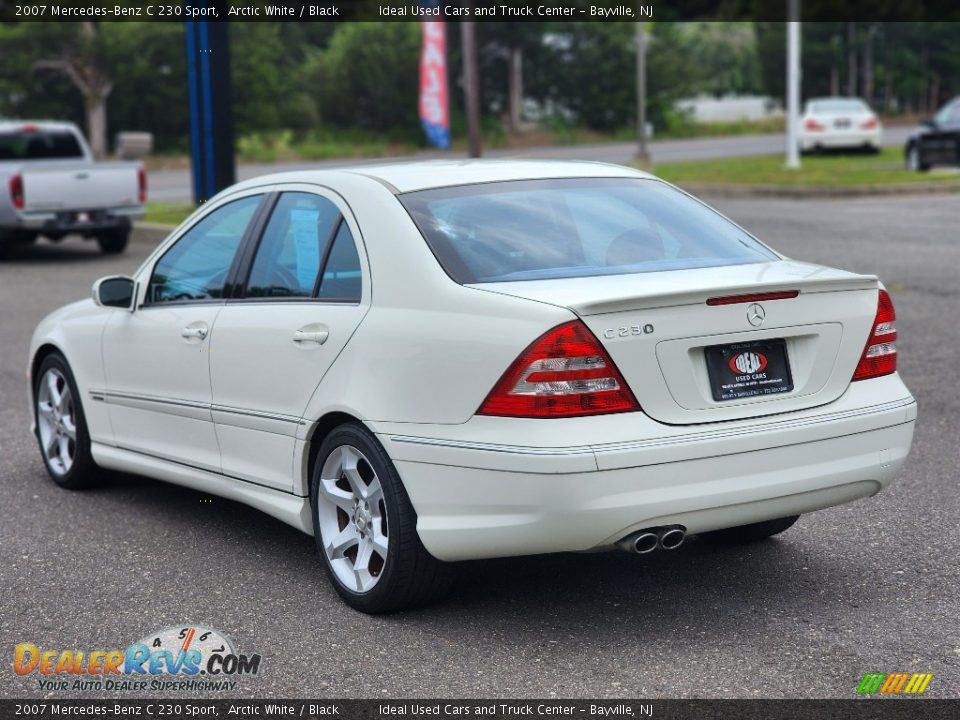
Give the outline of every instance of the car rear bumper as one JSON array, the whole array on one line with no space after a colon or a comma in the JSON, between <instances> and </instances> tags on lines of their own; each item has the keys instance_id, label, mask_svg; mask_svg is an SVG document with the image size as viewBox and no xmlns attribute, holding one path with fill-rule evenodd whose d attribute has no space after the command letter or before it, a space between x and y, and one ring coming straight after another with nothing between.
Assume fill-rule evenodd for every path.
<instances>
[{"instance_id":1,"label":"car rear bumper","mask_svg":"<svg viewBox=\"0 0 960 720\"><path fill-rule=\"evenodd\" d=\"M836 132L826 131L814 133L801 133L800 138L801 147L806 150L817 147L826 148L842 148L847 147L852 148L868 146L879 148L881 144L881 133L877 131L866 131Z\"/></svg>"},{"instance_id":2,"label":"car rear bumper","mask_svg":"<svg viewBox=\"0 0 960 720\"><path fill-rule=\"evenodd\" d=\"M71 233L88 234L98 231L130 226L133 220L140 219L145 216L145 209L141 206L125 207L84 211L80 210L65 212L51 212L31 211L18 214L18 226L24 229L61 234Z\"/></svg>"},{"instance_id":3,"label":"car rear bumper","mask_svg":"<svg viewBox=\"0 0 960 720\"><path fill-rule=\"evenodd\" d=\"M450 437L426 437L378 431L378 435L395 463L418 515L418 530L425 547L438 558L449 561L527 554L602 549L640 528L676 524L696 533L818 510L876 494L898 474L910 449L917 405L896 376L854 384L845 396L826 408L733 423L662 428L663 436L562 447L471 442ZM865 406L861 403L871 382L906 393L895 399ZM514 443L525 437L522 424L509 435Z\"/></svg>"}]
</instances>

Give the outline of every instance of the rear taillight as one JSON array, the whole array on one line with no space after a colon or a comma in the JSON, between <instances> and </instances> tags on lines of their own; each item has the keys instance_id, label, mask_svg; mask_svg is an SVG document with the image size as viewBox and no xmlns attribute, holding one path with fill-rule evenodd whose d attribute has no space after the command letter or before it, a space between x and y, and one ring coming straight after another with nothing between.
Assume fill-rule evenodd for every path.
<instances>
[{"instance_id":1,"label":"rear taillight","mask_svg":"<svg viewBox=\"0 0 960 720\"><path fill-rule=\"evenodd\" d=\"M878 124L878 121L876 117L871 117L867 120L861 124L861 129L867 130L876 128Z\"/></svg>"},{"instance_id":2,"label":"rear taillight","mask_svg":"<svg viewBox=\"0 0 960 720\"><path fill-rule=\"evenodd\" d=\"M144 204L147 199L147 178L145 170L142 166L138 168L138 198L140 204Z\"/></svg>"},{"instance_id":3,"label":"rear taillight","mask_svg":"<svg viewBox=\"0 0 960 720\"><path fill-rule=\"evenodd\" d=\"M9 190L12 203L15 209L22 210L25 205L23 180L21 175L15 174L9 180Z\"/></svg>"},{"instance_id":4,"label":"rear taillight","mask_svg":"<svg viewBox=\"0 0 960 720\"><path fill-rule=\"evenodd\" d=\"M815 131L821 131L825 129L825 126L813 118L809 118L805 121L804 126L806 130Z\"/></svg>"},{"instance_id":5,"label":"rear taillight","mask_svg":"<svg viewBox=\"0 0 960 720\"><path fill-rule=\"evenodd\" d=\"M539 418L573 417L640 410L639 405L606 351L582 322L573 321L554 328L535 341L513 362L494 387L478 411L482 415Z\"/></svg>"},{"instance_id":6,"label":"rear taillight","mask_svg":"<svg viewBox=\"0 0 960 720\"><path fill-rule=\"evenodd\" d=\"M863 353L852 379L854 381L878 377L891 374L897 370L897 350L896 346L897 334L895 323L895 310L889 294L884 290L879 290L877 313Z\"/></svg>"}]
</instances>

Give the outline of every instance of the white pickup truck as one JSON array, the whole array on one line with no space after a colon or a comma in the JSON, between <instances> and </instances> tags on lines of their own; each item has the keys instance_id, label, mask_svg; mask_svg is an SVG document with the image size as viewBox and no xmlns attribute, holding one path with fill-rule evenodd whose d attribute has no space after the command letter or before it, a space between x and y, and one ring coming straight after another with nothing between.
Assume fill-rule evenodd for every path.
<instances>
[{"instance_id":1,"label":"white pickup truck","mask_svg":"<svg viewBox=\"0 0 960 720\"><path fill-rule=\"evenodd\" d=\"M2 121L0 125L0 244L33 242L40 234L57 242L70 233L95 239L106 254L121 253L126 246L134 219L143 217L146 198L146 174L140 163L114 162L96 163L84 138L75 125L61 122L18 122Z\"/></svg>"}]
</instances>

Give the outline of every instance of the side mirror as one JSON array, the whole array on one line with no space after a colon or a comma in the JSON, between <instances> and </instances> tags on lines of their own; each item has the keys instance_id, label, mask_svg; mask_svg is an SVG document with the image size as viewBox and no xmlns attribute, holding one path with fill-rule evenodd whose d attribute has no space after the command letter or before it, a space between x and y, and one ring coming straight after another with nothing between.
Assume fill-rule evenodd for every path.
<instances>
[{"instance_id":1,"label":"side mirror","mask_svg":"<svg viewBox=\"0 0 960 720\"><path fill-rule=\"evenodd\" d=\"M936 122L931 118L922 118L919 123L921 126L933 129L937 128Z\"/></svg>"},{"instance_id":2,"label":"side mirror","mask_svg":"<svg viewBox=\"0 0 960 720\"><path fill-rule=\"evenodd\" d=\"M101 307L121 308L133 312L134 306L136 283L132 278L121 276L109 276L99 279L94 283L92 291L94 302Z\"/></svg>"}]
</instances>

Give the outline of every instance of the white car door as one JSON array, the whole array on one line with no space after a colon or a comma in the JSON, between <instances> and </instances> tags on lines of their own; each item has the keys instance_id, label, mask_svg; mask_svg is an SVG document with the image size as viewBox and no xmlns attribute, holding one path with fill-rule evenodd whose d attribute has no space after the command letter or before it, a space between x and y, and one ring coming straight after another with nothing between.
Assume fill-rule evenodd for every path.
<instances>
[{"instance_id":1,"label":"white car door","mask_svg":"<svg viewBox=\"0 0 960 720\"><path fill-rule=\"evenodd\" d=\"M210 354L214 420L225 474L289 492L294 488L293 460L298 426L312 394L361 321L369 305L369 290L359 249L354 239L358 234L345 204L338 196L307 186L270 197L269 217L260 238L238 275L238 291L222 308L215 323Z\"/></svg>"},{"instance_id":2,"label":"white car door","mask_svg":"<svg viewBox=\"0 0 960 720\"><path fill-rule=\"evenodd\" d=\"M114 312L105 326L102 343L106 388L103 398L107 403L116 446L208 470L220 471L220 453L212 420L209 363L210 333L224 300L243 239L264 196L260 193L229 201L204 215L138 276L140 283L146 286L136 312Z\"/></svg>"}]
</instances>

